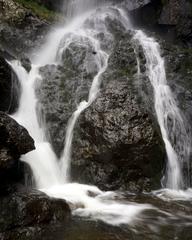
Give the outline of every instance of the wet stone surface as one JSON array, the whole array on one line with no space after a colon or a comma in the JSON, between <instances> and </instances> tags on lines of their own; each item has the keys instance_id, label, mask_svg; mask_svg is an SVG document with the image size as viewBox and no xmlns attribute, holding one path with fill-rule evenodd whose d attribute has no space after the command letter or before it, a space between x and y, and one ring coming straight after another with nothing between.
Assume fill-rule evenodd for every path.
<instances>
[{"instance_id":1,"label":"wet stone surface","mask_svg":"<svg viewBox=\"0 0 192 240\"><path fill-rule=\"evenodd\" d=\"M91 240L89 239L98 240L168 240L179 239L189 240L191 236L192 232L191 228L192 224L192 220L191 216L192 207L190 203L181 201L177 202L170 202L164 201L152 195L144 195L146 194L135 195L128 193L124 193L118 201L128 204L133 201L138 202L145 202L153 204L154 209L148 210L139 215L135 220L131 220L129 225L113 226L108 225L100 221L92 221L91 219L85 218L73 217L72 219L58 223L53 223L49 225L41 225L30 227L18 228L0 235L2 240L54 240Z\"/></svg>"}]
</instances>

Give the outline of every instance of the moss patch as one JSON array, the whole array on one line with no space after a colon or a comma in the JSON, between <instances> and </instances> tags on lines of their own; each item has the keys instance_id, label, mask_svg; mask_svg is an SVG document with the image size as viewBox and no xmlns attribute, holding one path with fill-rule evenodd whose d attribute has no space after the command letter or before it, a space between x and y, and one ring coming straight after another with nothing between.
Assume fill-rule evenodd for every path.
<instances>
[{"instance_id":1,"label":"moss patch","mask_svg":"<svg viewBox=\"0 0 192 240\"><path fill-rule=\"evenodd\" d=\"M13 0L16 2L24 6L24 7L29 9L36 15L40 18L43 19L50 21L56 21L62 18L62 15L60 13L52 11L48 9L44 6L37 3L32 0Z\"/></svg>"}]
</instances>

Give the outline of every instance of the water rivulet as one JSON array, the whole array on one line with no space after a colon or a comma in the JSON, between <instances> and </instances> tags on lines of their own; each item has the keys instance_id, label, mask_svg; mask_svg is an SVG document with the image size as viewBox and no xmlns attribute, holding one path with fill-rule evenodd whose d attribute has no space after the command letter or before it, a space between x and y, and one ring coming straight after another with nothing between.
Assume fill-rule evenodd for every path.
<instances>
[{"instance_id":1,"label":"water rivulet","mask_svg":"<svg viewBox=\"0 0 192 240\"><path fill-rule=\"evenodd\" d=\"M179 190L185 186L189 187L183 175L184 168L189 167L190 144L190 136L186 129L184 121L171 91L166 81L166 76L163 58L161 57L158 43L145 35L142 31L133 30L125 9L105 3L101 5L95 1L76 1L72 1L68 9L68 20L64 27L58 27L50 33L47 42L32 61L32 69L28 74L18 61L10 63L20 80L22 91L19 110L13 117L28 130L35 141L36 150L24 156L23 160L31 166L37 188L53 197L66 199L73 207L74 215L86 216L101 220L113 225L131 224L138 215L144 210L155 209L151 204L126 203L117 199L121 199L122 195L112 192L104 192L94 186L84 185L77 183L72 183L70 177L74 131L78 120L83 113L90 115L86 112L96 101L97 119L97 130L87 133L88 137L98 136L102 125L105 126L105 121L111 123L116 116L104 119L102 113L109 111L110 101L106 105L104 110L98 107L97 96L102 106L101 91L105 91L105 85L109 80L106 74L111 63L112 49L118 45L113 39L117 39L121 32L125 32L129 35L133 50L134 60L130 60L130 66L134 61L137 65L135 73L126 68L123 73L127 77L122 80L122 71L118 76L119 82L115 91L122 88L119 93L113 95L114 105L110 108L115 110L115 105L122 96L122 102L126 103L121 94L127 89L123 87L124 81L130 78L130 73L136 80L141 72L137 49L140 45L145 57L146 63L144 73L149 79L153 88L156 114L165 146L168 160L165 179L167 188ZM57 117L50 113L48 119L45 113L52 108L52 112L56 111L63 115L68 116L67 112L58 105L52 106L51 102L56 98L59 102L66 98L72 115L67 119L65 141L62 151L55 153L51 144L56 139L50 139L49 129L49 120ZM136 143L142 144L143 137L156 140L154 146L150 141L146 143L150 150L144 149L147 155L152 147L159 145L146 114L139 114L137 110L138 119L133 117L134 126L122 127L121 131L131 135L132 145L126 140L126 154L129 154ZM61 77L57 72L62 72L67 83L74 92L75 97L71 103L72 92L66 92L63 96L59 89L55 96L49 95L50 105L45 107L42 102L43 97L39 88L42 83L54 75L54 81ZM107 136L109 140L114 137L108 133L110 129L102 132L103 136L99 142ZM122 140L118 130L116 133L116 142L120 140L119 149L121 153ZM146 134L139 125L143 126L150 130ZM134 171L135 161L132 165L132 176L136 175ZM126 114L121 115L121 111L117 114L126 120ZM107 154L103 154L103 159L99 159L100 162L107 158ZM182 192L182 196L188 196L188 192ZM120 64L124 66L126 60L122 60ZM130 97L131 101L136 102L135 97ZM125 161L122 156L119 165ZM55 91L48 85L49 91ZM54 138L60 136L58 131ZM142 158L147 162L147 156ZM62 81L60 87L66 83ZM135 147L134 154L138 154ZM87 155L91 155L91 152L87 151ZM61 126L52 126L57 129ZM120 155L116 154L117 161ZM130 113L136 111L129 109ZM114 59L119 59L117 54ZM111 74L112 79L116 74ZM118 38L120 44L122 39ZM110 95L110 89L107 94ZM74 78L76 82L73 84ZM139 150L143 150L142 146Z\"/></svg>"}]
</instances>

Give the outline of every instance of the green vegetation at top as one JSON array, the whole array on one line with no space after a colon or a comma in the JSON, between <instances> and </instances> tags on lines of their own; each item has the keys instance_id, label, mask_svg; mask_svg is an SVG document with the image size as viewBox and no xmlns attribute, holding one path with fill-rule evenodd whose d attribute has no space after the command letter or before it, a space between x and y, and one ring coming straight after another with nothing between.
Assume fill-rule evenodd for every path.
<instances>
[{"instance_id":1,"label":"green vegetation at top","mask_svg":"<svg viewBox=\"0 0 192 240\"><path fill-rule=\"evenodd\" d=\"M50 21L55 21L61 18L62 17L60 13L52 11L48 9L44 6L37 3L32 0L14 0L18 3L24 6L24 7L29 9L36 15L40 18L43 19Z\"/></svg>"}]
</instances>

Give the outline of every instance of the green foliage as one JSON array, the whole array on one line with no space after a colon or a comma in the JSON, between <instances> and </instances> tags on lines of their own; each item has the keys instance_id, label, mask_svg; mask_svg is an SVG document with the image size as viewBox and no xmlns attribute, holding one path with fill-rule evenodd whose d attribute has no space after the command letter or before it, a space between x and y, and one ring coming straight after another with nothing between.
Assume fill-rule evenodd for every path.
<instances>
[{"instance_id":1,"label":"green foliage","mask_svg":"<svg viewBox=\"0 0 192 240\"><path fill-rule=\"evenodd\" d=\"M54 21L60 19L62 17L59 13L52 11L48 9L44 6L37 3L32 0L14 0L18 3L23 5L24 7L29 9L36 15L40 18L43 19L50 21Z\"/></svg>"}]
</instances>

